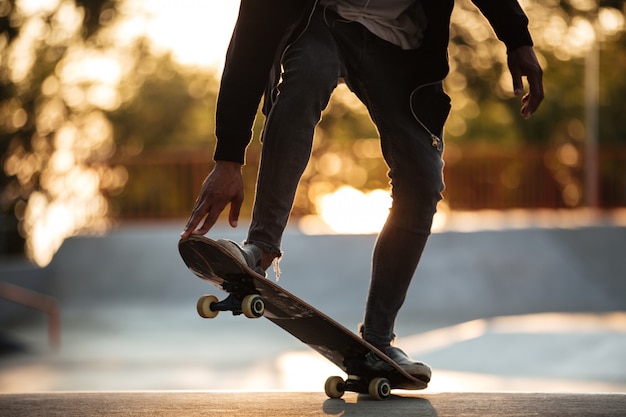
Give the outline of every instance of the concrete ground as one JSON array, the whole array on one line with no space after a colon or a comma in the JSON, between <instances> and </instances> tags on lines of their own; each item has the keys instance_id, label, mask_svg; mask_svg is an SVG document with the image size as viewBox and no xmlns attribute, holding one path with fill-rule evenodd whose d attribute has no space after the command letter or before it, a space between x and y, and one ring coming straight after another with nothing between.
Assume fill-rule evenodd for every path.
<instances>
[{"instance_id":1,"label":"concrete ground","mask_svg":"<svg viewBox=\"0 0 626 417\"><path fill-rule=\"evenodd\" d=\"M61 347L57 350L49 347L46 315L0 300L0 394L0 415L21 415L14 410L24 409L34 416L42 406L51 415L79 415L83 407L91 407L91 415L110 415L120 409L152 415L191 414L201 408L209 415L280 415L276 410L303 410L302 415L369 415L364 412L382 406L355 395L346 395L345 400L327 401L322 391L325 378L340 371L268 321L221 315L215 320L201 320L194 311L198 295L219 292L187 272L175 249L181 224L120 226L104 237L80 237L67 240L50 266L40 271L11 261L0 264L1 280L29 287L54 296L61 311ZM536 415L587 415L625 415L626 365L626 262L622 252L626 244L626 227L608 223L563 226L498 227L485 231L447 230L432 236L397 324L398 345L435 368L432 382L425 392L402 393L384 406L392 416L413 409L415 415L457 415L461 407L469 415ZM307 236L291 228L285 237L280 284L347 326L356 330L366 295L373 236ZM242 240L244 231L219 228L212 236ZM580 414L562 414L562 410L579 407Z\"/></svg>"},{"instance_id":2,"label":"concrete ground","mask_svg":"<svg viewBox=\"0 0 626 417\"><path fill-rule=\"evenodd\" d=\"M593 416L620 417L626 415L626 394L592 394L482 393L448 393L402 396L395 396L384 402L373 401L366 396L353 394L337 400L328 399L320 393L269 392L259 393L169 392L93 393L0 394L0 415L16 417L37 417L110 416L114 415L158 417L163 416L259 417L306 416L320 416L367 417L371 416L476 417L550 416L585 417Z\"/></svg>"}]
</instances>

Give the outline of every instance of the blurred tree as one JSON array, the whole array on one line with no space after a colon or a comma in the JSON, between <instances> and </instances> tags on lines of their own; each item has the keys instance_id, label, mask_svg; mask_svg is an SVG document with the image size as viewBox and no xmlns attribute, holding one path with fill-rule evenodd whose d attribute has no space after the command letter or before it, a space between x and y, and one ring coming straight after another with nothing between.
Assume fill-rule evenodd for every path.
<instances>
[{"instance_id":1,"label":"blurred tree","mask_svg":"<svg viewBox=\"0 0 626 417\"><path fill-rule=\"evenodd\" d=\"M468 0L457 0L451 23L451 40L449 51L451 71L445 82L446 91L452 97L453 107L446 126L446 141L451 154L450 161L456 162L463 156L455 145L469 146L474 150L508 149L514 152L528 146L539 146L548 150L546 159L555 181L561 183L563 190L580 188L582 181L582 154L586 137L584 107L585 56L594 42L600 42L600 145L624 144L626 124L621 121L626 94L626 37L624 31L625 1L601 0L521 1L522 5L528 14L538 56L545 70L544 84L546 97L539 111L528 121L519 115L520 99L513 96L512 82L506 62L506 51L476 7ZM330 149L326 139L331 137L341 143L353 142L366 137L375 137L374 133L361 127L345 115L346 99L339 95L339 103L332 101L327 114L319 126L321 142L314 151L314 162ZM313 189L331 192L349 181L343 168L371 162L356 154L355 149L343 146L340 151L334 149L336 157L322 157L333 162L334 170L306 171L303 192ZM579 191L576 198L563 196L568 207L582 204ZM307 210L316 205L313 201L299 198L300 205ZM384 169L378 164L377 169L368 171L372 178ZM365 111L360 108L360 118L367 118ZM365 183L375 186L376 182L369 180Z\"/></svg>"},{"instance_id":2,"label":"blurred tree","mask_svg":"<svg viewBox=\"0 0 626 417\"><path fill-rule=\"evenodd\" d=\"M624 136L614 134L621 124L608 123L616 108L609 104L609 97L623 96L626 81L623 76L617 79L616 74L626 70L623 60L624 48L624 1L573 0L521 2L530 19L530 28L539 57L545 70L544 84L546 97L538 113L527 121L519 116L519 99L513 97L511 76L507 72L505 47L496 39L475 7L467 0L457 1L452 23L452 42L450 47L451 75L446 81L446 87L454 102L453 110L447 127L447 139L452 142L463 141L509 144L547 144L559 136L572 120L582 121L584 117L584 56L597 37L601 43L601 89L603 96L601 110L602 142L611 142ZM594 19L599 19L598 34L594 34Z\"/></svg>"},{"instance_id":3,"label":"blurred tree","mask_svg":"<svg viewBox=\"0 0 626 417\"><path fill-rule=\"evenodd\" d=\"M45 2L0 0L0 250L0 254L21 252L26 239L26 253L38 263L45 266L65 238L80 232L103 230L107 225L107 215L120 209L126 199L150 199L175 178L145 176L124 191L130 168L122 166L134 157L149 157L152 150L190 149L210 159L215 139L213 116L219 76L205 69L182 67L171 56L154 54L147 39L129 38L116 29L128 14L138 12L123 1L52 0ZM594 20L598 23L601 51L600 144L624 143L626 125L622 123L626 84L626 40L624 36L624 1L566 0L522 1L522 5L529 14L537 51L545 69L546 99L539 112L526 122L519 115L519 98L513 98L505 51L483 18L469 0L458 0L453 17L450 50L451 73L445 87L453 99L453 109L446 127L449 149L462 142L476 148L498 145L514 149L523 145L536 144L553 149L553 176L568 179L580 166L578 154L585 137L583 102L584 56L594 38ZM306 171L296 199L295 215L316 212L317 197L347 184L366 190L387 187L386 168L380 157L377 135L364 107L343 86L337 90L317 130L310 168ZM249 148L246 173L247 196L252 197L260 144L256 139ZM259 136L263 118L259 115L253 131ZM172 204L189 196L171 195Z\"/></svg>"},{"instance_id":4,"label":"blurred tree","mask_svg":"<svg viewBox=\"0 0 626 417\"><path fill-rule=\"evenodd\" d=\"M134 68L122 82L120 88L131 90L132 98L124 102L116 109L108 113L109 120L112 122L115 140L118 148L118 157L138 155L142 150L150 150L171 148L182 149L188 148L204 150L207 155L211 155L215 139L213 132L215 107L218 87L218 80L215 73L204 70L185 68L177 64L170 55L155 56L142 46L136 58Z\"/></svg>"},{"instance_id":5,"label":"blurred tree","mask_svg":"<svg viewBox=\"0 0 626 417\"><path fill-rule=\"evenodd\" d=\"M127 168L129 181L124 189L108 195L112 215L131 212L135 207L153 206L157 212L170 213L189 213L193 200L187 189L198 184L180 184L182 178L164 170L158 165L153 167L134 162L157 159L161 161L165 158L171 161L186 161L190 164L192 158L205 161L202 172L198 176L206 175L210 169L209 163L215 143L214 128L214 116L218 85L217 74L209 71L181 67L168 55L156 56L141 47L133 70L122 82L122 88L132 91L132 98L126 101L118 108L107 115L113 126L117 152L113 159ZM254 184L249 180L247 184Z\"/></svg>"},{"instance_id":6,"label":"blurred tree","mask_svg":"<svg viewBox=\"0 0 626 417\"><path fill-rule=\"evenodd\" d=\"M0 0L0 153L2 160L0 206L1 218L0 253L21 253L25 239L27 253L40 265L46 265L65 237L84 229L102 229L106 203L99 192L101 188L121 186L103 161L113 148L111 129L102 111L117 105L114 91L119 73L111 58L97 52L95 33L108 22L115 9L113 2L101 0L54 1L42 3ZM94 59L91 64L86 61L87 56Z\"/></svg>"}]
</instances>

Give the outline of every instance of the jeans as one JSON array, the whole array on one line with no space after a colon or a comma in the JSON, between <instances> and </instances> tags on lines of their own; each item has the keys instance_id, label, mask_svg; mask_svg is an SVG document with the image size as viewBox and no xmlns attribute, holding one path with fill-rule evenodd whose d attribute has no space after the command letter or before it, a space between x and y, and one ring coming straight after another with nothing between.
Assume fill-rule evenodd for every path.
<instances>
[{"instance_id":1,"label":"jeans","mask_svg":"<svg viewBox=\"0 0 626 417\"><path fill-rule=\"evenodd\" d=\"M373 254L371 279L364 320L363 338L380 347L392 342L395 319L402 304L430 232L433 216L443 188L442 141L434 145L432 137L416 119L410 108L411 93L415 88L413 71L429 63L414 63L409 53L375 36L360 24L343 20L333 12L317 8L306 31L284 52L282 80L278 87L278 94L267 117L262 137L263 145L252 220L247 241L277 255L281 253L281 239L291 211L297 187L311 155L314 130L340 78L344 79L347 85L365 105L379 132L383 156L389 167L393 201L387 221L377 240Z\"/></svg>"}]
</instances>

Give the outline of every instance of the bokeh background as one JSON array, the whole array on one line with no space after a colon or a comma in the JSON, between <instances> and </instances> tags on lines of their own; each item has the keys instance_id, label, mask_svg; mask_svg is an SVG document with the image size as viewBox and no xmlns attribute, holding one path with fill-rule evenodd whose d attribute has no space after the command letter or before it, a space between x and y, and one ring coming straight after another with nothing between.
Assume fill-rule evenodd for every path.
<instances>
[{"instance_id":1,"label":"bokeh background","mask_svg":"<svg viewBox=\"0 0 626 417\"><path fill-rule=\"evenodd\" d=\"M319 379L334 371L266 322L224 318L208 323L194 317L193 305L199 293L211 290L186 271L176 252L176 241L201 185L213 162L215 105L223 59L240 2L133 0L0 0L0 374L0 390L111 389L317 389ZM530 121L519 116L520 99L513 96L505 49L473 4L459 0L453 13L450 52L451 73L444 85L454 104L445 132L446 190L435 223L433 236L399 325L411 353L425 357L447 376L435 389L506 389L623 390L626 383L626 268L622 250L626 245L626 77L625 1L545 0L520 2L528 15L536 50L545 72L546 100ZM365 295L371 246L390 204L387 169L381 158L377 134L364 108L345 86L339 86L317 129L312 157L299 189L285 246L282 284L353 329L358 324ZM247 197L238 231L219 225L212 235L242 240L251 208L264 118L258 113L244 171ZM305 384L294 370L305 367L320 374Z\"/></svg>"}]
</instances>

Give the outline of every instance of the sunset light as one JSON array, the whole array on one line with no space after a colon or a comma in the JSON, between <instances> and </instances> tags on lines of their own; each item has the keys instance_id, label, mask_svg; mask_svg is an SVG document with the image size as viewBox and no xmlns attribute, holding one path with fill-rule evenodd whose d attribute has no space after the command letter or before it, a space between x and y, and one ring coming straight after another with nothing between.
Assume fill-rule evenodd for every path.
<instances>
[{"instance_id":1,"label":"sunset light","mask_svg":"<svg viewBox=\"0 0 626 417\"><path fill-rule=\"evenodd\" d=\"M375 190L365 193L350 187L343 187L333 193L325 195L321 197L321 218L337 233L344 233L348 234L361 233L377 233L382 227L388 214L389 208L391 204L391 198L388 191L382 190Z\"/></svg>"},{"instance_id":2,"label":"sunset light","mask_svg":"<svg viewBox=\"0 0 626 417\"><path fill-rule=\"evenodd\" d=\"M359 13L334 1L190 0L0 0L0 411L0 416L51 414L169 414L221 416L288 415L360 416L365 415L524 415L545 413L583 417L598 411L626 417L626 122L626 0L493 0L361 2Z\"/></svg>"},{"instance_id":3,"label":"sunset light","mask_svg":"<svg viewBox=\"0 0 626 417\"><path fill-rule=\"evenodd\" d=\"M40 266L46 266L66 239L79 234L104 232L114 220L179 218L187 216L202 178L206 174L215 143L215 112L221 71L239 7L240 1L182 0L129 0L90 2L63 0L17 0L0 7L13 26L0 39L0 72L4 74L5 98L0 100L4 153L0 164L7 183L0 195L11 223L12 251L24 252ZM542 115L547 120L517 127L517 109L500 99L513 100L505 48L469 1L457 4L451 20L450 73L444 84L454 104L446 123L446 199L440 205L431 230L440 231L466 215L458 211L545 208L582 208L594 193L590 185L598 182L607 208L616 206L624 190L620 160L602 161L602 177L592 182L591 153L586 151L589 132L581 101L586 70L583 60L597 49L599 68L597 88L602 120L616 120L622 80L620 44L625 25L624 10L587 0L575 0L565 8L554 2L521 2L530 17L530 27L540 63L550 75L548 88L559 92L548 97ZM316 130L311 159L296 196L293 217L304 234L375 234L382 229L391 204L386 164L381 154L378 133L365 107L343 83L336 90ZM261 146L259 136L264 119L259 112L247 152L247 181L254 182ZM603 141L619 144L621 125L601 122L599 132ZM542 144L543 150L519 153L527 159L510 158L509 151ZM253 195L247 195L241 216L249 216ZM489 149L485 164L477 162L483 149ZM494 90L496 99L481 99ZM146 156L150 151L167 157ZM607 65L609 56L618 64ZM207 160L194 162L200 155Z\"/></svg>"},{"instance_id":4,"label":"sunset light","mask_svg":"<svg viewBox=\"0 0 626 417\"><path fill-rule=\"evenodd\" d=\"M180 0L175 2L164 0L126 0L120 7L121 12L126 16L116 26L116 36L120 40L145 36L150 40L155 53L171 53L176 61L185 65L196 65L204 67L221 66L230 37L238 13L239 2L235 1L220 2L214 1Z\"/></svg>"},{"instance_id":5,"label":"sunset light","mask_svg":"<svg viewBox=\"0 0 626 417\"><path fill-rule=\"evenodd\" d=\"M318 215L303 216L299 221L298 226L303 233L312 235L321 234L376 234L381 230L388 216L392 201L391 195L389 190L380 189L364 192L349 186L342 186L334 192L320 195L317 199ZM438 204L438 211L433 218L432 231L436 232L441 230L446 224L448 218L449 208L447 203L443 201Z\"/></svg>"},{"instance_id":6,"label":"sunset light","mask_svg":"<svg viewBox=\"0 0 626 417\"><path fill-rule=\"evenodd\" d=\"M105 232L109 227L110 206L104 193L117 193L123 188L129 176L123 166L111 167L107 160L116 153L115 130L106 113L116 111L135 94L142 81L134 76L139 58L137 45L145 42L151 54L169 55L177 64L209 70L220 70L238 10L238 2L211 2L188 0L173 2L157 0L123 0L112 9L104 10L99 17L99 30L90 42L83 39L83 24L87 11L71 2L60 0L22 0L15 3L23 21L19 35L7 50L8 75L13 83L27 83L41 76L40 97L32 114L28 114L19 98L2 108L8 115L8 127L13 130L29 128L28 122L32 121L32 131L24 134L24 142L13 141L10 153L2 163L7 175L14 176L21 187L32 191L27 200L16 203L15 213L20 222L20 233L25 239L26 254L39 266L48 265L66 238L79 234ZM39 52L46 48L55 51L46 55ZM53 66L45 59L56 59ZM56 50L64 53L56 58ZM13 191L12 198L20 198Z\"/></svg>"}]
</instances>

